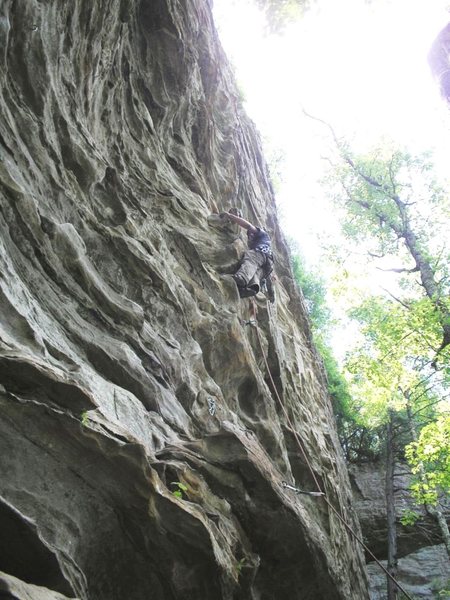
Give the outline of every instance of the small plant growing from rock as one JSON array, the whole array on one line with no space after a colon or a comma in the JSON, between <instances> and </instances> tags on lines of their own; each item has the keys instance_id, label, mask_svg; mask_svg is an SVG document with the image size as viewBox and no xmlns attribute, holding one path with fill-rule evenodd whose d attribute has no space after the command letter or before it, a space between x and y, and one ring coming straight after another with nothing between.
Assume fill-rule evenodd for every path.
<instances>
[{"instance_id":1,"label":"small plant growing from rock","mask_svg":"<svg viewBox=\"0 0 450 600\"><path fill-rule=\"evenodd\" d=\"M450 600L450 579L445 582L445 581L441 579L433 580L432 590L437 594L436 597L440 600Z\"/></svg>"},{"instance_id":2,"label":"small plant growing from rock","mask_svg":"<svg viewBox=\"0 0 450 600\"><path fill-rule=\"evenodd\" d=\"M82 411L80 418L81 424L84 428L85 427L87 426L89 422L89 418L88 413L89 412L85 411L83 413Z\"/></svg>"},{"instance_id":3,"label":"small plant growing from rock","mask_svg":"<svg viewBox=\"0 0 450 600\"><path fill-rule=\"evenodd\" d=\"M246 558L244 557L237 562L236 568L239 575L240 574L242 570L242 569L246 564Z\"/></svg>"},{"instance_id":4,"label":"small plant growing from rock","mask_svg":"<svg viewBox=\"0 0 450 600\"><path fill-rule=\"evenodd\" d=\"M410 509L405 509L407 510L404 510L400 519L401 524L406 527L407 526L413 526L420 517L419 513L415 511Z\"/></svg>"},{"instance_id":5,"label":"small plant growing from rock","mask_svg":"<svg viewBox=\"0 0 450 600\"><path fill-rule=\"evenodd\" d=\"M170 483L170 485L175 487L176 488L172 491L172 495L179 499L183 499L183 493L185 493L188 491L188 487L182 483L177 481L174 481Z\"/></svg>"}]
</instances>

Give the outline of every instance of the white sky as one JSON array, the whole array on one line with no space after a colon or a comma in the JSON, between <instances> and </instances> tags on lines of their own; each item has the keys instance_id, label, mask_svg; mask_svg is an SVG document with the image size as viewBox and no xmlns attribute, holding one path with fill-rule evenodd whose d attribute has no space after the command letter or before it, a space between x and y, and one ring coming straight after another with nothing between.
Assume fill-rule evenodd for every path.
<instances>
[{"instance_id":1,"label":"white sky","mask_svg":"<svg viewBox=\"0 0 450 600\"><path fill-rule=\"evenodd\" d=\"M264 36L264 19L250 0L214 0L215 17L222 42L236 69L237 76L246 98L246 109L263 135L270 140L270 146L280 149L284 155L283 183L277 194L284 231L298 240L307 260L314 262L320 258L315 233L327 236L335 229L334 220L317 180L323 174L324 162L320 157L327 154L326 130L303 116L301 108L332 123L337 133L353 138L359 149L369 146L383 134L406 145L413 151L436 148L437 159L445 170L450 152L450 117L440 98L427 64L427 54L435 35L450 21L449 0L374 0L371 5L361 0L316 0L319 7L308 13L300 22L290 25L283 36Z\"/></svg>"},{"instance_id":2,"label":"white sky","mask_svg":"<svg viewBox=\"0 0 450 600\"><path fill-rule=\"evenodd\" d=\"M322 157L329 155L329 137L324 127L304 117L302 108L332 124L337 133L352 140L354 149L363 150L385 136L407 146L412 152L433 149L442 173L447 178L450 152L450 114L441 99L428 67L427 55L434 38L450 19L449 0L375 0L371 3L360 0L317 0L318 6L297 23L290 25L282 36L264 36L264 19L251 0L214 0L215 19L224 48L235 67L238 80L246 98L245 107L272 150L281 150L285 157L282 175L283 181L277 194L282 225L286 234L297 240L304 256L310 265L317 263L321 271L327 275L327 266L321 258L318 237L335 242L339 224L318 182L323 175L326 164ZM346 349L352 345L350 339L343 343L343 337L353 337L357 332L344 318L342 310L334 312L342 321L342 326L336 330L333 346L338 358L342 359ZM396 289L393 275L385 275L381 281L371 278L367 284L379 293L379 285Z\"/></svg>"}]
</instances>

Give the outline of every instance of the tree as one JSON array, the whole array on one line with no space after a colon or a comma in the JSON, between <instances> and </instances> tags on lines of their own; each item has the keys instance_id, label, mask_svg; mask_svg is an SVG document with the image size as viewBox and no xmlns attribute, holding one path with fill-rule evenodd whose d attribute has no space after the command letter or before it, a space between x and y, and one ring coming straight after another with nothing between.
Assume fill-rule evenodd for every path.
<instances>
[{"instance_id":1,"label":"tree","mask_svg":"<svg viewBox=\"0 0 450 600\"><path fill-rule=\"evenodd\" d=\"M414 485L413 492L417 500L425 504L435 504L438 500L440 492L448 492L450 488L450 416L442 413L436 420L422 428L419 438L406 447L406 455L412 466L414 473L423 475Z\"/></svg>"},{"instance_id":2,"label":"tree","mask_svg":"<svg viewBox=\"0 0 450 600\"><path fill-rule=\"evenodd\" d=\"M325 371L327 376L328 390L332 402L339 438L347 461L359 463L375 459L379 454L380 448L378 431L370 430L362 423L351 397L346 380L330 346L329 337L333 324L331 313L326 300L326 286L323 276L317 271L313 269L307 269L297 247L291 242L293 272L297 284L302 291L311 321L314 341L323 361Z\"/></svg>"},{"instance_id":3,"label":"tree","mask_svg":"<svg viewBox=\"0 0 450 600\"><path fill-rule=\"evenodd\" d=\"M438 407L442 404L445 381L439 372L429 368L428 361L423 359L423 354L428 352L428 347L417 324L417 317L412 306L406 307L390 299L379 297L370 297L350 314L360 325L364 341L348 355L346 368L350 376L349 387L353 400L361 406L361 417L368 427L384 427L386 475L385 480L385 493L387 512L387 538L388 570L395 578L397 566L397 527L394 500L394 483L396 475L396 463L404 459L406 447L410 447L418 437L417 432L424 429L430 421L435 422ZM448 540L448 531L441 513L437 508L432 510L441 529L443 540ZM397 588L389 578L387 584L387 596L389 600L397 598ZM436 495L433 499L436 504L438 491L434 481L432 486L419 476L418 482L428 490L433 489ZM415 473L423 474L419 462ZM445 457L445 449L441 446L441 453ZM438 467L434 461L431 471ZM413 493L415 500L420 498Z\"/></svg>"},{"instance_id":4,"label":"tree","mask_svg":"<svg viewBox=\"0 0 450 600\"><path fill-rule=\"evenodd\" d=\"M433 422L421 429L420 437L414 436L414 441L406 447L405 452L407 458L412 467L412 471L416 478L411 489L413 495L417 502L430 506L430 510L439 525L447 551L450 557L450 534L448 526L442 511L439 505L441 497L447 497L450 487L450 419L449 415L442 414Z\"/></svg>"},{"instance_id":5,"label":"tree","mask_svg":"<svg viewBox=\"0 0 450 600\"><path fill-rule=\"evenodd\" d=\"M264 11L267 24L267 29L269 33L282 33L287 25L301 17L310 5L310 0L255 0L256 4Z\"/></svg>"},{"instance_id":6,"label":"tree","mask_svg":"<svg viewBox=\"0 0 450 600\"><path fill-rule=\"evenodd\" d=\"M450 255L446 240L448 236L443 229L448 227L449 206L448 197L432 175L432 165L425 155L414 157L405 151L379 147L365 156L355 158L343 144L339 143L341 164L334 174L335 196L345 208L343 228L346 237L358 243L367 243L367 253L373 259L390 259L403 262L401 266L385 269L408 277L400 280L399 284L415 300L422 298L422 322L427 324L428 333L433 336L430 359L431 364L448 364L450 357L450 282L449 263ZM443 233L441 238L435 237L439 232Z\"/></svg>"},{"instance_id":7,"label":"tree","mask_svg":"<svg viewBox=\"0 0 450 600\"><path fill-rule=\"evenodd\" d=\"M367 254L372 260L389 259L394 262L403 262L401 266L378 269L396 273L402 276L398 284L414 298L426 298L428 310L426 321L439 330L439 344L434 349L432 364L436 365L438 361L447 366L450 360L450 252L448 240L448 231L450 212L450 196L437 180L429 153L414 156L405 149L400 149L385 141L364 155L354 155L347 141L339 138L330 124L305 112L307 116L323 124L329 129L337 151L335 160L331 159L332 167L328 183L331 195L342 214L342 228L346 240L363 246Z\"/></svg>"},{"instance_id":8,"label":"tree","mask_svg":"<svg viewBox=\"0 0 450 600\"><path fill-rule=\"evenodd\" d=\"M387 577L387 596L388 600L396 600L397 596L397 587L394 582L397 576L398 559L397 554L397 542L396 521L394 495L394 487L395 467L396 451L394 437L394 415L392 410L390 410L386 438L386 465L385 492L387 512L387 533L388 543L387 570L393 578Z\"/></svg>"},{"instance_id":9,"label":"tree","mask_svg":"<svg viewBox=\"0 0 450 600\"><path fill-rule=\"evenodd\" d=\"M366 418L387 422L386 437L386 496L388 511L388 567L394 574L396 565L395 516L392 504L395 446L392 430L397 414L406 413L409 437L398 450L405 452L416 476L411 491L416 500L425 503L438 522L446 545L450 550L450 535L438 503L441 494L449 492L449 453L448 416L441 415L449 384L450 335L449 262L447 239L449 208L448 197L433 175L432 166L427 156L414 156L403 150L379 147L364 156L354 156L347 145L338 139L331 128L338 151L340 165L335 169L331 180L335 199L343 210L343 231L347 241L364 246L371 263L384 259L401 265L385 269L400 275L396 292L388 294L388 298L371 298L352 312L364 325L365 345L354 352L347 365L354 378L350 393L361 398ZM396 597L396 589L388 582L388 599Z\"/></svg>"}]
</instances>

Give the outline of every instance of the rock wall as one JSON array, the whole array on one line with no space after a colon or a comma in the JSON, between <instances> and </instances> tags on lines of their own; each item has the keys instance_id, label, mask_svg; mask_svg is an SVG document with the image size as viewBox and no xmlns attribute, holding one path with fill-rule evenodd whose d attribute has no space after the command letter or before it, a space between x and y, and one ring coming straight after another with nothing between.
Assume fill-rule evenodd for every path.
<instances>
[{"instance_id":1,"label":"rock wall","mask_svg":"<svg viewBox=\"0 0 450 600\"><path fill-rule=\"evenodd\" d=\"M444 544L430 546L426 546L398 560L398 580L414 600L432 600L449 598L450 565L447 552ZM386 579L378 565L370 563L368 569L370 596L371 600L387 600ZM386 568L386 560L381 562Z\"/></svg>"},{"instance_id":2,"label":"rock wall","mask_svg":"<svg viewBox=\"0 0 450 600\"><path fill-rule=\"evenodd\" d=\"M385 483L385 468L383 462L358 465L350 465L349 470L354 498L354 504L367 545L379 560L387 559L387 535ZM395 470L395 480L394 497L396 517L398 555L402 557L414 552L422 547L432 545L441 544L443 540L437 521L425 509L414 504L409 489L411 482L411 476L408 465L404 463L397 463ZM414 526L403 526L400 520L406 510L412 510L418 514L418 520ZM447 506L445 513L450 518L450 511Z\"/></svg>"},{"instance_id":3,"label":"rock wall","mask_svg":"<svg viewBox=\"0 0 450 600\"><path fill-rule=\"evenodd\" d=\"M450 578L450 565L447 553L437 521L425 508L415 505L409 492L411 476L407 463L397 463L395 469L396 475L394 493L398 555L398 581L412 597L418 600L435 600L439 590L447 589ZM387 557L387 517L385 489L385 467L382 461L360 465L350 465L349 472L354 498L354 506L358 515L366 545L385 566ZM386 576L369 555L367 558L370 596L371 600L387 600ZM414 526L403 526L400 520L406 510L413 510L419 516ZM441 506L448 522L450 515L449 506L442 499Z\"/></svg>"},{"instance_id":4,"label":"rock wall","mask_svg":"<svg viewBox=\"0 0 450 600\"><path fill-rule=\"evenodd\" d=\"M73 0L4 0L0 9L0 201L0 411L0 571L1 589L35 599L67 597L94 600L192 600L243 599L361 600L368 597L360 549L322 499L296 494L281 487L284 480L314 491L314 480L296 443L290 425L272 390L266 361L290 421L300 435L313 470L329 500L358 531L352 510L350 487L339 448L321 366L312 344L304 305L292 277L286 245L277 222L273 192L255 128L244 113L212 21L211 8L207 0ZM271 308L259 297L258 330L249 321L249 301L241 301L226 275L234 270L244 249L244 236L231 226L221 228L211 214L234 206L271 233L276 254L277 304Z\"/></svg>"}]
</instances>

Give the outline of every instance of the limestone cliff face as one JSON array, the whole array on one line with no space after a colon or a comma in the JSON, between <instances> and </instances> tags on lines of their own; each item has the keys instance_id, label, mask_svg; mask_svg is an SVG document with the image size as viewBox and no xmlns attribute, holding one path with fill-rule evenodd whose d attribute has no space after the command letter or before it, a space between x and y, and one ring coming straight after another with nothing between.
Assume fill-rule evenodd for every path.
<instances>
[{"instance_id":1,"label":"limestone cliff face","mask_svg":"<svg viewBox=\"0 0 450 600\"><path fill-rule=\"evenodd\" d=\"M316 476L331 502L355 528L347 474L340 453L320 365L311 341L302 300L294 285L286 246L278 226L272 189L256 131L242 109L205 0L73 0L4 0L0 9L0 101L1 105L0 216L0 531L0 588L22 598L59 598L63 595L89 600L309 599L361 600L367 597L361 552L322 499L296 495L281 486L283 479L314 491L312 477L269 382L265 356L287 414L300 435ZM243 236L231 227L219 227L210 214L233 207L271 232L276 253L277 303L271 309L259 298L258 330L247 324L249 301L241 301L223 273L232 273L245 247Z\"/></svg>"},{"instance_id":2,"label":"limestone cliff face","mask_svg":"<svg viewBox=\"0 0 450 600\"><path fill-rule=\"evenodd\" d=\"M397 463L395 470L396 475L394 493L398 555L398 569L397 580L414 599L433 600L438 597L438 591L445 589L450 578L450 563L437 521L424 507L419 507L413 503L409 490L412 480L408 465L404 463ZM359 518L365 542L369 548L385 567L387 562L387 528L385 484L385 467L381 461L359 465L351 465L349 469L354 498L354 506ZM368 557L368 566L370 600L387 600L386 576L377 564ZM400 519L406 510L414 510L419 518L414 526L403 526ZM448 521L450 514L449 506L442 498L441 508Z\"/></svg>"},{"instance_id":3,"label":"limestone cliff face","mask_svg":"<svg viewBox=\"0 0 450 600\"><path fill-rule=\"evenodd\" d=\"M379 560L387 559L387 530L385 482L385 467L382 461L359 465L350 465L349 469L354 498L354 507L358 515L362 530L369 548ZM435 518L422 507L414 504L409 491L412 479L408 465L404 463L396 463L396 471L394 494L396 521L398 556L402 557L414 552L422 547L432 545L438 545L443 542L441 533ZM415 526L402 526L401 519L406 510L412 510L419 516ZM442 505L447 519L450 513L449 507Z\"/></svg>"}]
</instances>

